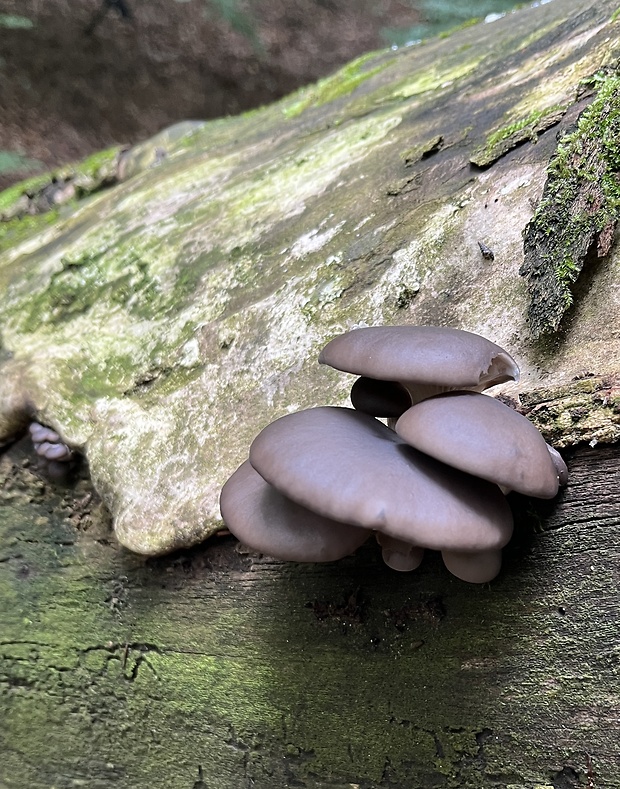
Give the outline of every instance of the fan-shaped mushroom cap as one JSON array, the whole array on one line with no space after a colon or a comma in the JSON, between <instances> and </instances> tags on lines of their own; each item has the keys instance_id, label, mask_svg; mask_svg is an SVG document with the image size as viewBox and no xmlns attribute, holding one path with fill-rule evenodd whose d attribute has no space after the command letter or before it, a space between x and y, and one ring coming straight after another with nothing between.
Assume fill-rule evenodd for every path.
<instances>
[{"instance_id":1,"label":"fan-shaped mushroom cap","mask_svg":"<svg viewBox=\"0 0 620 789\"><path fill-rule=\"evenodd\" d=\"M552 498L558 491L558 476L554 463L541 434L526 418L501 402L485 395L470 391L445 393L420 402L408 410L396 423L396 431L405 441L421 451L449 465L514 491L542 498Z\"/></svg>"},{"instance_id":2,"label":"fan-shaped mushroom cap","mask_svg":"<svg viewBox=\"0 0 620 789\"><path fill-rule=\"evenodd\" d=\"M349 409L321 407L284 416L265 428L254 441L250 449L250 462L260 475L287 497L320 514L335 520L381 531L393 537L418 546L441 550L481 551L500 548L508 542L512 529L512 519L509 507L496 486L448 467L414 450L391 430L370 416Z\"/></svg>"},{"instance_id":3,"label":"fan-shaped mushroom cap","mask_svg":"<svg viewBox=\"0 0 620 789\"><path fill-rule=\"evenodd\" d=\"M379 380L360 376L353 385L350 396L351 402L355 409L364 413L377 417L397 419L412 405L411 397L405 388L397 382Z\"/></svg>"},{"instance_id":4,"label":"fan-shaped mushroom cap","mask_svg":"<svg viewBox=\"0 0 620 789\"><path fill-rule=\"evenodd\" d=\"M257 551L280 559L299 562L326 562L338 560L352 553L366 541L371 531L323 517L288 499L265 481L247 461L226 482L221 492L220 505L223 518L229 530L242 542Z\"/></svg>"},{"instance_id":5,"label":"fan-shaped mushroom cap","mask_svg":"<svg viewBox=\"0 0 620 789\"><path fill-rule=\"evenodd\" d=\"M363 376L389 381L397 381L406 386L416 400L445 389L468 389L480 391L506 381L519 379L518 365L505 350L479 335L453 328L430 326L380 326L355 329L336 337L325 346L319 357L319 363L327 364L337 369ZM420 387L431 387L430 391L417 395L416 390Z\"/></svg>"}]
</instances>

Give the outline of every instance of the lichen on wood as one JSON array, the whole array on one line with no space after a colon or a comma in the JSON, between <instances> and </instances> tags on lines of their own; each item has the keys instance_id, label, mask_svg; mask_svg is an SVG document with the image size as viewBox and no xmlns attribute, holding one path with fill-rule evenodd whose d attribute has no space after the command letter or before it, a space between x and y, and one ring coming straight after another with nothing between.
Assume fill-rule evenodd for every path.
<instances>
[{"instance_id":1,"label":"lichen on wood","mask_svg":"<svg viewBox=\"0 0 620 789\"><path fill-rule=\"evenodd\" d=\"M593 447L600 443L613 444L620 441L620 376L597 377L589 374L560 387L534 389L521 395L518 410L529 418L543 434L547 442L558 448L575 446L586 443Z\"/></svg>"}]
</instances>

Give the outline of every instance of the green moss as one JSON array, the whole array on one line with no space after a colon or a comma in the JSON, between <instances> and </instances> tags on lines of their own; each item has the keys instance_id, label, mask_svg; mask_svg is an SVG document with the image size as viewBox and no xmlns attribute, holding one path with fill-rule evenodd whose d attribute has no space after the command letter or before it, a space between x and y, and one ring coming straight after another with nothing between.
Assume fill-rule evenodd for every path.
<instances>
[{"instance_id":1,"label":"green moss","mask_svg":"<svg viewBox=\"0 0 620 789\"><path fill-rule=\"evenodd\" d=\"M59 213L59 208L45 214L30 216L30 215L4 222L0 221L0 253L4 251L18 246L24 240L47 227L55 223L58 219Z\"/></svg>"},{"instance_id":2,"label":"green moss","mask_svg":"<svg viewBox=\"0 0 620 789\"><path fill-rule=\"evenodd\" d=\"M558 118L563 113L564 108L558 105L537 109L502 126L487 136L485 143L474 152L471 157L471 162L481 167L487 167L517 145L530 140L535 140L538 134L548 126L548 120Z\"/></svg>"},{"instance_id":3,"label":"green moss","mask_svg":"<svg viewBox=\"0 0 620 789\"><path fill-rule=\"evenodd\" d=\"M394 99L407 99L436 89L443 85L456 81L466 76L476 69L481 61L481 57L461 61L455 66L442 69L437 67L418 72L413 78L409 77L394 89L391 90L389 98Z\"/></svg>"},{"instance_id":4,"label":"green moss","mask_svg":"<svg viewBox=\"0 0 620 789\"><path fill-rule=\"evenodd\" d=\"M483 21L483 17L473 17L473 18L466 20L459 24L446 30L440 32L437 36L438 39L448 38L458 31L466 29L474 26L478 24Z\"/></svg>"},{"instance_id":5,"label":"green moss","mask_svg":"<svg viewBox=\"0 0 620 789\"><path fill-rule=\"evenodd\" d=\"M620 200L620 185L613 174L620 169L620 140L617 134L617 128L620 123L620 76L600 76L596 82L600 85L595 99L580 117L575 131L563 137L548 171L550 175L562 181L578 178L588 181L593 181L598 178L597 163L587 160L580 162L580 167L576 174L574 170L575 154L586 140L595 137L600 143L606 165L604 174L603 189L612 209L617 208Z\"/></svg>"},{"instance_id":6,"label":"green moss","mask_svg":"<svg viewBox=\"0 0 620 789\"><path fill-rule=\"evenodd\" d=\"M605 256L609 250L620 211L620 79L616 74L599 73L591 82L599 86L596 97L579 118L576 129L563 137L548 168L548 176L543 196L534 216L526 230L525 241L526 259L520 273L529 278L531 301L528 316L534 335L556 331L565 312L573 303L572 286L579 276L588 255Z\"/></svg>"},{"instance_id":7,"label":"green moss","mask_svg":"<svg viewBox=\"0 0 620 789\"><path fill-rule=\"evenodd\" d=\"M24 194L33 192L43 187L49 180L49 174L35 176L19 182L0 192L0 215L7 213L19 199Z\"/></svg>"},{"instance_id":8,"label":"green moss","mask_svg":"<svg viewBox=\"0 0 620 789\"><path fill-rule=\"evenodd\" d=\"M616 22L620 16L620 8L618 8L612 15L610 19L612 23Z\"/></svg>"},{"instance_id":9,"label":"green moss","mask_svg":"<svg viewBox=\"0 0 620 789\"><path fill-rule=\"evenodd\" d=\"M533 128L543 115L548 113L550 110L536 110L526 117L519 119L489 135L486 142L486 148L492 148L503 140L511 136L516 132L529 127Z\"/></svg>"},{"instance_id":10,"label":"green moss","mask_svg":"<svg viewBox=\"0 0 620 789\"><path fill-rule=\"evenodd\" d=\"M97 182L96 186L109 174L109 170L115 161L120 147L116 146L96 153L77 163L62 166L48 173L31 177L13 185L0 193L0 215L7 213L24 194L32 195L41 190L55 178L61 180L80 176ZM90 193L95 187L89 189L87 181L83 181L80 187L84 193Z\"/></svg>"},{"instance_id":11,"label":"green moss","mask_svg":"<svg viewBox=\"0 0 620 789\"><path fill-rule=\"evenodd\" d=\"M83 160L68 167L69 173L74 172L87 176L96 177L105 169L109 167L116 161L120 148L119 146L114 146L109 148L95 153ZM60 173L66 172L65 168L61 168Z\"/></svg>"},{"instance_id":12,"label":"green moss","mask_svg":"<svg viewBox=\"0 0 620 789\"><path fill-rule=\"evenodd\" d=\"M309 107L319 107L336 99L349 94L361 84L383 70L391 62L387 59L372 68L366 67L382 53L370 52L356 59L332 75L320 80L316 84L302 89L282 103L282 110L285 117L290 118L296 117Z\"/></svg>"},{"instance_id":13,"label":"green moss","mask_svg":"<svg viewBox=\"0 0 620 789\"><path fill-rule=\"evenodd\" d=\"M62 269L51 276L48 287L39 293L33 292L27 305L20 302L8 310L22 330L29 333L44 325L52 327L71 320L106 301L112 310L117 306L126 306L129 312L138 308L137 302L147 302L153 298L154 283L148 275L148 265L136 254L120 255L116 265L111 266L108 260L104 262L102 253L86 253L75 259L62 259Z\"/></svg>"}]
</instances>

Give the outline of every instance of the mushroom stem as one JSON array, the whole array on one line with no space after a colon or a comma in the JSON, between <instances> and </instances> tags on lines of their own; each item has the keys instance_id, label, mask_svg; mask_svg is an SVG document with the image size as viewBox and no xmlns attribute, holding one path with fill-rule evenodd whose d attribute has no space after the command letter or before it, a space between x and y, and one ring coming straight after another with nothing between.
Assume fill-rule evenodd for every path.
<instances>
[{"instance_id":1,"label":"mushroom stem","mask_svg":"<svg viewBox=\"0 0 620 789\"><path fill-rule=\"evenodd\" d=\"M362 376L353 384L350 395L351 403L355 409L372 416L383 418L399 418L412 404L411 399L406 389L397 382L379 380Z\"/></svg>"},{"instance_id":2,"label":"mushroom stem","mask_svg":"<svg viewBox=\"0 0 620 789\"><path fill-rule=\"evenodd\" d=\"M448 391L452 391L454 387L442 385L428 384L418 383L414 381L410 382L404 381L401 383L408 393L411 399L412 405L415 405L427 399L446 392Z\"/></svg>"},{"instance_id":3,"label":"mushroom stem","mask_svg":"<svg viewBox=\"0 0 620 789\"><path fill-rule=\"evenodd\" d=\"M463 552L444 550L442 556L445 565L450 572L461 580L471 583L487 583L497 576L501 568L502 555L501 550L494 550L475 552Z\"/></svg>"},{"instance_id":4,"label":"mushroom stem","mask_svg":"<svg viewBox=\"0 0 620 789\"><path fill-rule=\"evenodd\" d=\"M375 536L378 543L382 548L382 556L384 563L392 569L402 572L406 572L414 570L418 568L422 561L424 553L424 549L380 532L376 532Z\"/></svg>"}]
</instances>

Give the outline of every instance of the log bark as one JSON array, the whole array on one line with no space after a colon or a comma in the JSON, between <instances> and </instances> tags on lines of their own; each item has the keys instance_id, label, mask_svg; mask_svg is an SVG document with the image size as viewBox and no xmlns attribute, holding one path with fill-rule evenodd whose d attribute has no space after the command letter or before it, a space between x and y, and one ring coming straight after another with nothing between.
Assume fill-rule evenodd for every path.
<instances>
[{"instance_id":1,"label":"log bark","mask_svg":"<svg viewBox=\"0 0 620 789\"><path fill-rule=\"evenodd\" d=\"M33 472L25 447L18 445L2 458L3 505L0 509L0 574L3 605L0 640L2 787L208 787L212 789L291 787L540 787L619 786L618 588L620 577L616 536L620 533L620 453L617 447L577 449L569 460L571 478L559 501L542 506L512 497L519 525L499 579L484 587L469 586L448 575L438 559L428 558L417 573L399 575L383 565L375 545L367 545L353 558L329 565L289 565L243 552L231 537L215 539L189 551L146 562L119 547L110 534L88 478L64 491L42 482Z\"/></svg>"},{"instance_id":2,"label":"log bark","mask_svg":"<svg viewBox=\"0 0 620 789\"><path fill-rule=\"evenodd\" d=\"M558 0L398 52L374 53L278 104L240 118L177 127L128 152L114 152L0 195L0 327L0 438L7 448L0 458L0 789L89 787L221 789L426 787L470 789L556 789L620 787L619 605L620 455L620 257L614 244L620 159L613 132L620 116L617 55L618 14L612 3ZM516 354L524 372L520 384L502 387L501 396L531 419L568 459L570 482L555 501L542 504L511 494L517 529L498 580L479 588L456 580L430 555L416 573L398 574L385 567L374 543L343 561L326 565L290 565L247 552L221 530L216 494L264 423L295 408L345 402L349 384L343 375L316 369L317 350L336 333L359 323L438 323L479 331ZM52 483L37 466L22 429L32 417L52 426L84 459L68 484ZM537 325L531 305L548 306L550 281L554 304ZM578 157L580 134L592 137ZM572 178L557 180L568 160Z\"/></svg>"}]
</instances>

